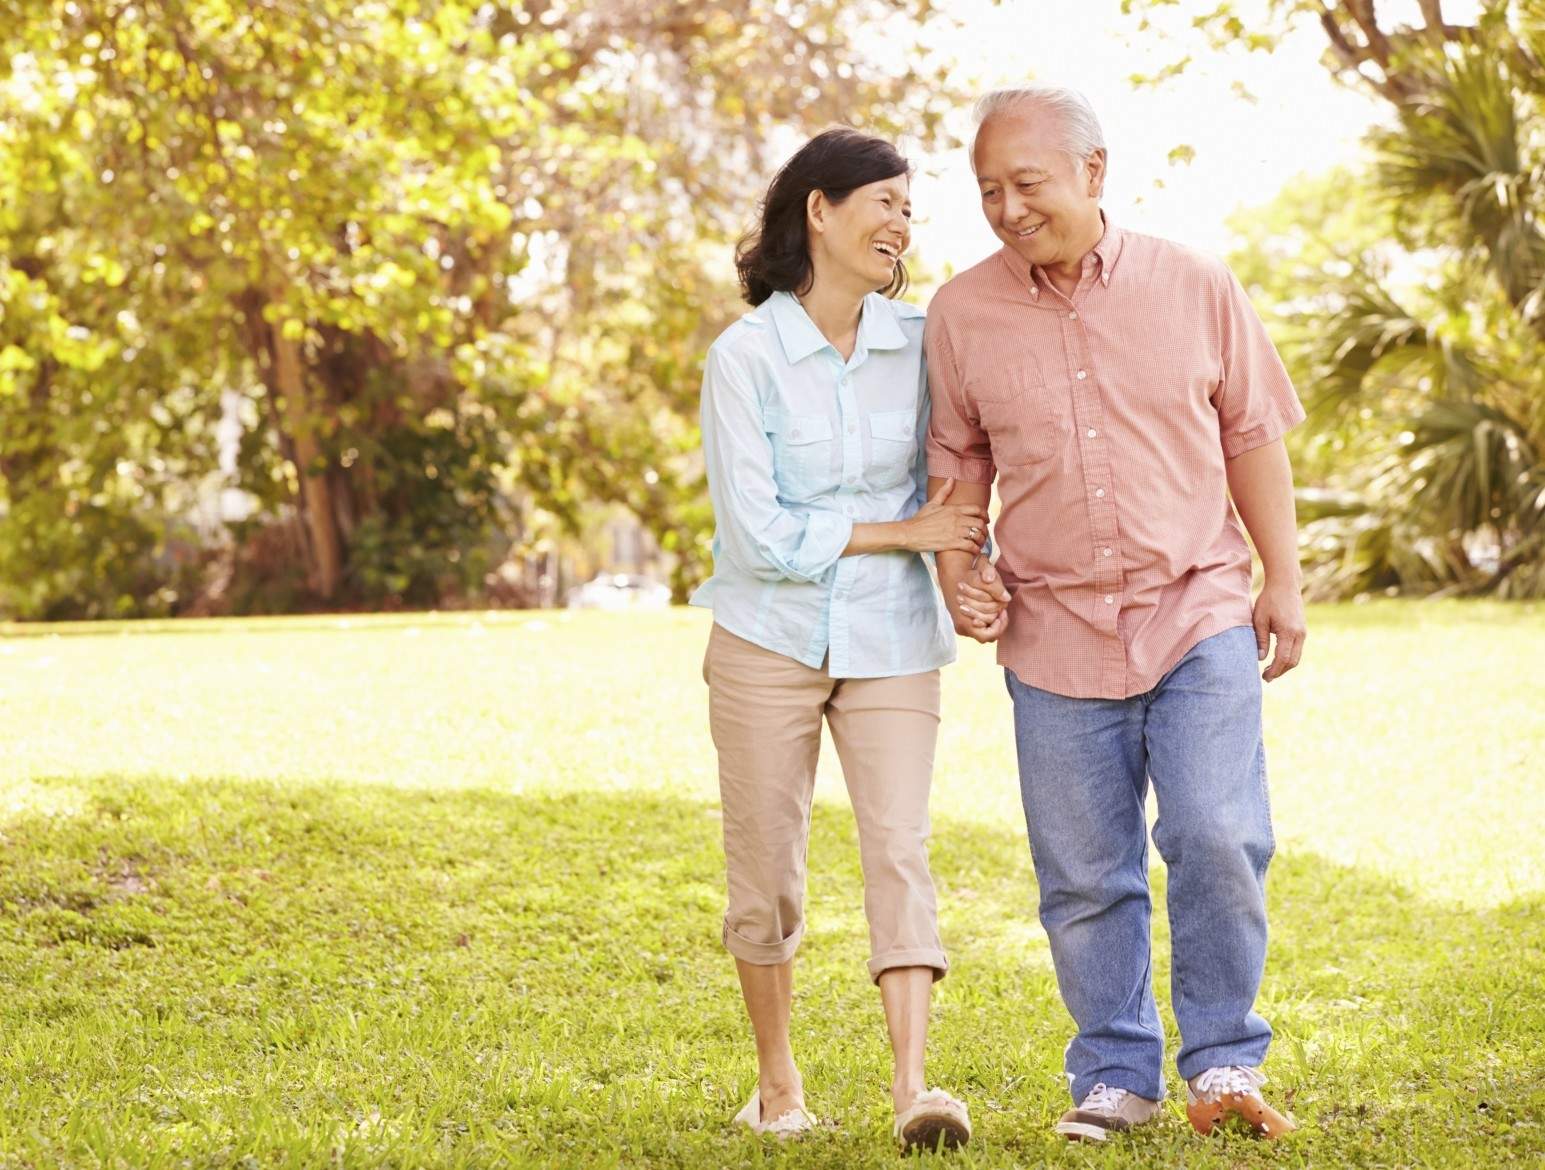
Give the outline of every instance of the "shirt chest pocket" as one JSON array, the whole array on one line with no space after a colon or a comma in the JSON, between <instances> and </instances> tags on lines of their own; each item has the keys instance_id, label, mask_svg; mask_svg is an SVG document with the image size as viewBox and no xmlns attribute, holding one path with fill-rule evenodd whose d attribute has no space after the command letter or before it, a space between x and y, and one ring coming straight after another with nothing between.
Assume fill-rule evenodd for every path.
<instances>
[{"instance_id":1,"label":"shirt chest pocket","mask_svg":"<svg viewBox=\"0 0 1545 1170\"><path fill-rule=\"evenodd\" d=\"M833 431L830 419L823 415L798 414L770 409L765 413L765 425L772 443L774 478L780 494L788 498L807 498L828 489L832 473Z\"/></svg>"},{"instance_id":2,"label":"shirt chest pocket","mask_svg":"<svg viewBox=\"0 0 1545 1170\"><path fill-rule=\"evenodd\" d=\"M876 488L884 489L894 487L911 480L917 452L916 443L917 414L914 409L871 413L869 417L870 445L868 478Z\"/></svg>"},{"instance_id":3,"label":"shirt chest pocket","mask_svg":"<svg viewBox=\"0 0 1545 1170\"><path fill-rule=\"evenodd\" d=\"M1029 465L1049 459L1057 449L1066 426L1066 411L1056 392L1045 383L1037 371L1016 372L999 384L1005 395L988 397L977 394L977 406L982 426L989 438L994 463L1000 467Z\"/></svg>"}]
</instances>

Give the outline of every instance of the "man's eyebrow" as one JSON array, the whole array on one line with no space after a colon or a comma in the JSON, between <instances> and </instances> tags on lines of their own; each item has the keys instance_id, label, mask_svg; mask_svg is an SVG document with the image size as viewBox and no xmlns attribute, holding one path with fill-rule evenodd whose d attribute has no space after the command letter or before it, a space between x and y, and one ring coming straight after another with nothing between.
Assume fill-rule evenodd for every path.
<instances>
[{"instance_id":1,"label":"man's eyebrow","mask_svg":"<svg viewBox=\"0 0 1545 1170\"><path fill-rule=\"evenodd\" d=\"M1049 176L1050 172L1034 166L1022 166L1010 172L1012 177L1018 177L1026 175L1033 175L1043 177ZM987 183L999 181L991 176L980 176L976 177L979 186Z\"/></svg>"}]
</instances>

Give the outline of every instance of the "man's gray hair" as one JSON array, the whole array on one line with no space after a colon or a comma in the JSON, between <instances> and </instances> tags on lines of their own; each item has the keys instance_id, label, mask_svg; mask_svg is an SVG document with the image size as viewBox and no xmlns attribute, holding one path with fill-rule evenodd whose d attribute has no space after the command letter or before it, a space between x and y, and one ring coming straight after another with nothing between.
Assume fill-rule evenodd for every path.
<instances>
[{"instance_id":1,"label":"man's gray hair","mask_svg":"<svg viewBox=\"0 0 1545 1170\"><path fill-rule=\"evenodd\" d=\"M981 97L974 106L973 119L976 129L972 143L972 154L982 125L991 117L1023 109L1044 111L1055 115L1063 133L1060 147L1081 169L1084 161L1094 151L1105 147L1103 132L1093 108L1081 93L1071 88L1049 85L1032 84L995 90Z\"/></svg>"}]
</instances>

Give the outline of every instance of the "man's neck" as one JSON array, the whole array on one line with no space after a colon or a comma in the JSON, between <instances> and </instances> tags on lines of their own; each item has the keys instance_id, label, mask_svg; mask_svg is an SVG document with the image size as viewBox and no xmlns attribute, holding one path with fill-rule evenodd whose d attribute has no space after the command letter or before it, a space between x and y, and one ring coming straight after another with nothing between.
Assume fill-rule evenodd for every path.
<instances>
[{"instance_id":1,"label":"man's neck","mask_svg":"<svg viewBox=\"0 0 1545 1170\"><path fill-rule=\"evenodd\" d=\"M1103 216L1098 216L1080 244L1073 251L1073 258L1042 266L1043 271L1054 287L1066 297L1071 297L1076 290L1082 276L1084 260L1100 242L1104 235L1106 228Z\"/></svg>"}]
</instances>

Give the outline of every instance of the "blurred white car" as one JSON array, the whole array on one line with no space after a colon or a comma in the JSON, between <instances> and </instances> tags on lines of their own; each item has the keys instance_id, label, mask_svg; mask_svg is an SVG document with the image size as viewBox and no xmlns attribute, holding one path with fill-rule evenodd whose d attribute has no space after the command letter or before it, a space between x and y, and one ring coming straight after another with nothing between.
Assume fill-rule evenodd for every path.
<instances>
[{"instance_id":1,"label":"blurred white car","mask_svg":"<svg viewBox=\"0 0 1545 1170\"><path fill-rule=\"evenodd\" d=\"M594 609L613 610L636 609L662 609L669 606L671 598L669 587L648 577L631 574L610 574L604 573L568 591L566 606L571 609Z\"/></svg>"}]
</instances>

